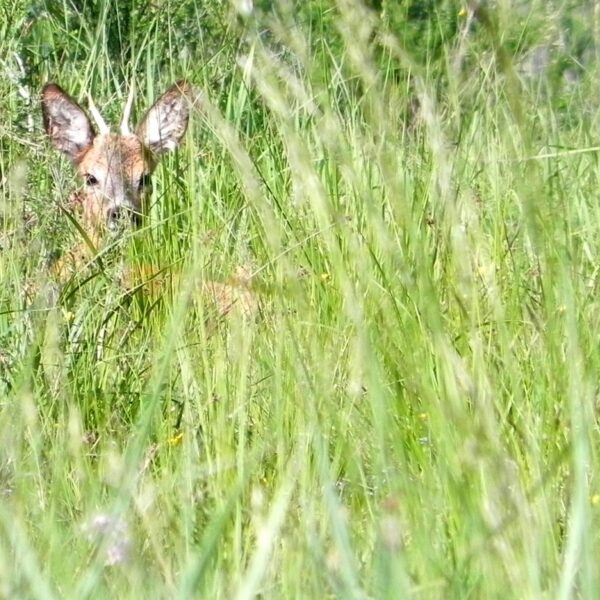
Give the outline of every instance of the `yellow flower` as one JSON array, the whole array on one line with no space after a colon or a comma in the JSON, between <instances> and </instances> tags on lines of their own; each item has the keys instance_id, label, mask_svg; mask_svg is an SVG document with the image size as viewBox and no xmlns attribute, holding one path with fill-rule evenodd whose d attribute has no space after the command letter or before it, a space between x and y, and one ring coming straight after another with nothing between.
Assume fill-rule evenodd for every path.
<instances>
[{"instance_id":1,"label":"yellow flower","mask_svg":"<svg viewBox=\"0 0 600 600\"><path fill-rule=\"evenodd\" d=\"M176 446L180 444L183 438L183 434L184 433L180 432L168 440L168 445L171 446Z\"/></svg>"},{"instance_id":2,"label":"yellow flower","mask_svg":"<svg viewBox=\"0 0 600 600\"><path fill-rule=\"evenodd\" d=\"M73 320L75 316L73 312L70 311L63 308L62 313L63 317L65 321L69 322Z\"/></svg>"}]
</instances>

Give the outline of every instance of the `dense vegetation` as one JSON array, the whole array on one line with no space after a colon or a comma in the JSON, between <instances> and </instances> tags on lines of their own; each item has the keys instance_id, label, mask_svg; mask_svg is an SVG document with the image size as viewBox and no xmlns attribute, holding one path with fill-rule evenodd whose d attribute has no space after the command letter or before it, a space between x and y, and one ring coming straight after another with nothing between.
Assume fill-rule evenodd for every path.
<instances>
[{"instance_id":1,"label":"dense vegetation","mask_svg":"<svg viewBox=\"0 0 600 600\"><path fill-rule=\"evenodd\" d=\"M0 6L0 495L0 596L19 598L162 597L243 598L485 598L596 597L599 586L598 400L600 388L600 239L599 166L600 16L590 3L558 2L355 1L131 0L15 1ZM187 78L201 93L184 146L158 169L146 225L113 239L65 282L55 280L49 265L82 235L65 201L78 184L69 165L51 148L42 131L38 90L54 79L84 103L88 91L109 120L117 124L130 82L137 84L136 118L172 81ZM241 267L251 270L261 315L220 317L186 280L229 280ZM123 262L171 265L183 274L179 284L152 299L118 284Z\"/></svg>"}]
</instances>

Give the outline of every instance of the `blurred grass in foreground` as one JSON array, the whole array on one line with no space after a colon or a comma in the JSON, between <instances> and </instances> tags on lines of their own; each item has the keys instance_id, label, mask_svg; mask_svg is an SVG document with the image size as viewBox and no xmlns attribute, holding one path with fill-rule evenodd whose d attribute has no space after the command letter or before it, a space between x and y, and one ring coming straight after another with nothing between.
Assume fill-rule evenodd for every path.
<instances>
[{"instance_id":1,"label":"blurred grass in foreground","mask_svg":"<svg viewBox=\"0 0 600 600\"><path fill-rule=\"evenodd\" d=\"M493 598L594 597L598 548L597 407L599 361L598 240L598 17L595 11L560 3L518 3L487 8L444 2L435 10L406 14L384 1L377 11L351 1L258 5L182 2L89 4L79 11L69 4L16 2L0 16L0 109L1 245L0 262L0 596L9 597L181 597ZM183 76L203 93L183 149L160 166L146 227L116 242L113 254L135 262L178 266L183 282L156 302L131 297L114 282L120 259L93 264L60 291L48 274L48 262L79 234L57 206L76 186L71 171L43 139L37 96L42 83L52 78L82 100L89 89L106 116L117 122L129 79L137 81L137 118L172 80ZM227 281L241 265L250 265L261 301L261 318L218 320L187 283L202 278Z\"/></svg>"}]
</instances>

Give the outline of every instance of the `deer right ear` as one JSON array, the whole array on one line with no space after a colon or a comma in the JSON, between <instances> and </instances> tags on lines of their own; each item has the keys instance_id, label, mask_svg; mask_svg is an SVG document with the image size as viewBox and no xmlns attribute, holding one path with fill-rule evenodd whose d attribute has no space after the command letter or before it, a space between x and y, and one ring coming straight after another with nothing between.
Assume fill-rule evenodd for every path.
<instances>
[{"instance_id":1,"label":"deer right ear","mask_svg":"<svg viewBox=\"0 0 600 600\"><path fill-rule=\"evenodd\" d=\"M136 131L137 135L150 150L157 156L174 149L178 146L186 131L189 117L189 105L192 93L192 87L185 81L179 81L171 86L146 113Z\"/></svg>"},{"instance_id":2,"label":"deer right ear","mask_svg":"<svg viewBox=\"0 0 600 600\"><path fill-rule=\"evenodd\" d=\"M42 108L44 127L54 146L69 157L73 163L77 164L92 144L95 134L90 121L85 111L67 94L56 84L50 83L45 85L42 91Z\"/></svg>"}]
</instances>

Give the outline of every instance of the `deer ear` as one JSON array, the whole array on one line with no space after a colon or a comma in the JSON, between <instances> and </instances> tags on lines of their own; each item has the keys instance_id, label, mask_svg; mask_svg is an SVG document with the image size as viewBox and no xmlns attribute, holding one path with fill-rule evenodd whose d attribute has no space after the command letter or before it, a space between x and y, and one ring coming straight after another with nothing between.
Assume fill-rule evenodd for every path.
<instances>
[{"instance_id":1,"label":"deer ear","mask_svg":"<svg viewBox=\"0 0 600 600\"><path fill-rule=\"evenodd\" d=\"M171 86L155 103L146 113L135 132L145 145L156 155L160 155L176 148L183 137L187 128L189 116L189 104L191 96L191 87L186 81L179 81Z\"/></svg>"},{"instance_id":2,"label":"deer ear","mask_svg":"<svg viewBox=\"0 0 600 600\"><path fill-rule=\"evenodd\" d=\"M75 163L80 162L85 152L92 144L95 134L90 121L85 111L67 94L56 84L50 83L45 85L42 91L42 108L44 127L54 146L69 157Z\"/></svg>"}]
</instances>

